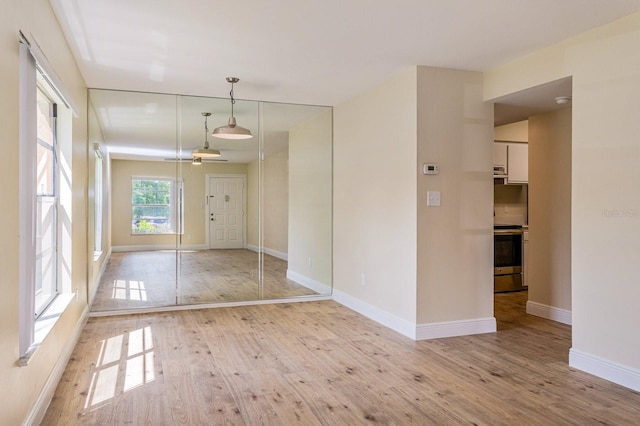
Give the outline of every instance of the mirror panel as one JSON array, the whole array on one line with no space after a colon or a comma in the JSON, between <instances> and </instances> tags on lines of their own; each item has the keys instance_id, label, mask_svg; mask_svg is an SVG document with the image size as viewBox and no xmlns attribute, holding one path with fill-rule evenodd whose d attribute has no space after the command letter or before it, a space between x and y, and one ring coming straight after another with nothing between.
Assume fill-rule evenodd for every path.
<instances>
[{"instance_id":1,"label":"mirror panel","mask_svg":"<svg viewBox=\"0 0 640 426\"><path fill-rule=\"evenodd\" d=\"M92 311L106 311L126 309L139 309L174 305L176 301L177 251L177 234L171 230L179 227L176 202L178 195L176 162L165 160L175 156L177 146L176 97L169 95L101 90L90 90L90 99L100 130L103 154L110 163L110 180L107 184L112 207L109 213L111 249L112 253L97 290Z\"/></svg>"},{"instance_id":2,"label":"mirror panel","mask_svg":"<svg viewBox=\"0 0 640 426\"><path fill-rule=\"evenodd\" d=\"M326 107L272 103L262 103L262 130L264 145L264 159L262 163L261 187L263 196L262 223L262 245L264 253L264 278L263 282L265 299L331 294L331 234L332 120L331 109Z\"/></svg>"},{"instance_id":3,"label":"mirror panel","mask_svg":"<svg viewBox=\"0 0 640 426\"><path fill-rule=\"evenodd\" d=\"M111 176L105 193L111 194L110 239L113 251L97 290L92 311L130 310L175 305L209 304L329 295L331 291L332 131L332 108L324 107L236 100L233 111L238 125L250 129L254 137L248 140L224 140L210 135L216 127L226 125L231 111L230 99L90 89L90 99L97 118L91 122L90 135L98 134L110 165ZM141 177L146 185L162 183L167 187L163 198L159 189L141 191L147 196L154 195L159 205L135 211L132 203L138 192L133 186ZM212 149L220 150L222 156L193 165L191 151L204 146L205 140ZM162 234L144 233L147 229L166 225L171 220L178 232ZM206 122L206 133L204 112L211 113ZM176 207L166 207L169 198Z\"/></svg>"},{"instance_id":4,"label":"mirror panel","mask_svg":"<svg viewBox=\"0 0 640 426\"><path fill-rule=\"evenodd\" d=\"M178 282L178 304L194 304L247 301L260 299L258 243L249 244L248 236L249 232L248 211L258 210L258 199L249 195L253 193L248 181L248 164L258 160L260 147L258 120L258 102L237 100L234 106L234 115L239 126L250 129L254 137L247 140L226 140L210 136L214 129L227 124L231 105L229 99L180 96L180 133L181 151L180 176L184 182L184 218L185 228L179 246L180 256ZM191 160L191 150L204 147L206 141L211 149L220 151L220 157L202 160L202 164L194 165ZM205 133L205 119L201 113L211 113L207 120L208 132ZM251 182L251 186L258 186L260 182Z\"/></svg>"}]
</instances>

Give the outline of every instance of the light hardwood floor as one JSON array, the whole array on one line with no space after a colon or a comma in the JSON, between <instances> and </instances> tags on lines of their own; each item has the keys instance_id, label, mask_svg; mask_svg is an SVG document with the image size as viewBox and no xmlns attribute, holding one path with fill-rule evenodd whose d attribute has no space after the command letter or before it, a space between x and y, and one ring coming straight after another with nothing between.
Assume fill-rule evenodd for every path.
<instances>
[{"instance_id":1,"label":"light hardwood floor","mask_svg":"<svg viewBox=\"0 0 640 426\"><path fill-rule=\"evenodd\" d=\"M287 262L269 255L264 254L264 275L261 283L258 279L258 254L248 250L217 250L181 251L179 262L174 251L149 251L112 253L99 285L91 311L105 311L223 302L251 301L313 295L317 293L286 278Z\"/></svg>"},{"instance_id":2,"label":"light hardwood floor","mask_svg":"<svg viewBox=\"0 0 640 426\"><path fill-rule=\"evenodd\" d=\"M414 342L334 302L328 301L250 306L90 319L72 356L44 420L45 425L105 424L202 425L355 425L359 424L438 425L462 424L493 425L637 425L640 421L640 394L568 367L567 362L571 331L568 326L524 314L526 293L496 294L497 333Z\"/></svg>"}]
</instances>

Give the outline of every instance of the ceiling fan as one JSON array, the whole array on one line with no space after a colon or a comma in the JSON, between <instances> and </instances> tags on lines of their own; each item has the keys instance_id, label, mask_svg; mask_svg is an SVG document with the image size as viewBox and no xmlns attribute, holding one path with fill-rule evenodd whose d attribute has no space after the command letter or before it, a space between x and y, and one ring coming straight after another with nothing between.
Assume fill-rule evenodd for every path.
<instances>
[{"instance_id":1,"label":"ceiling fan","mask_svg":"<svg viewBox=\"0 0 640 426\"><path fill-rule=\"evenodd\" d=\"M169 158L164 158L163 161L178 162L193 162L194 158L192 157L180 157L182 158L174 157L167 157ZM227 159L211 158L201 158L202 163L203 162L225 162L229 161Z\"/></svg>"}]
</instances>

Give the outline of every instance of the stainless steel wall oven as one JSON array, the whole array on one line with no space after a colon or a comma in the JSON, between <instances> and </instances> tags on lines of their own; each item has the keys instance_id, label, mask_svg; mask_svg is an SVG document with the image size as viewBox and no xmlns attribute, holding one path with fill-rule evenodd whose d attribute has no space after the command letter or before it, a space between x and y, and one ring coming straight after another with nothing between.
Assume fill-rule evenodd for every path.
<instances>
[{"instance_id":1,"label":"stainless steel wall oven","mask_svg":"<svg viewBox=\"0 0 640 426\"><path fill-rule=\"evenodd\" d=\"M521 226L509 225L504 226L496 225L494 228L494 292L518 291L523 289L522 282L523 248L523 231Z\"/></svg>"}]
</instances>

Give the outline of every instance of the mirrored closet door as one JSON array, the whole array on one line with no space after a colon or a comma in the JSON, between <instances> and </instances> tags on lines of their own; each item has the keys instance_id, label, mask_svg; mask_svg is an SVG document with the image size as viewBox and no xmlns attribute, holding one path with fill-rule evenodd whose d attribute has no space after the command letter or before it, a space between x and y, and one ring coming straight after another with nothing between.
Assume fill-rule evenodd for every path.
<instances>
[{"instance_id":1,"label":"mirrored closet door","mask_svg":"<svg viewBox=\"0 0 640 426\"><path fill-rule=\"evenodd\" d=\"M294 298L313 298L331 293L332 108L238 100L234 103L234 116L238 125L247 128L254 136L250 139L221 139L212 136L214 129L227 125L230 113L230 99L100 90L92 89L90 93L90 152L98 151L103 162L102 227L88 221L91 229L102 228L103 249L111 254L102 265L98 256L89 269L95 281L92 312L140 311L178 305L222 304ZM194 153L207 152L206 156L194 162Z\"/></svg>"}]
</instances>

